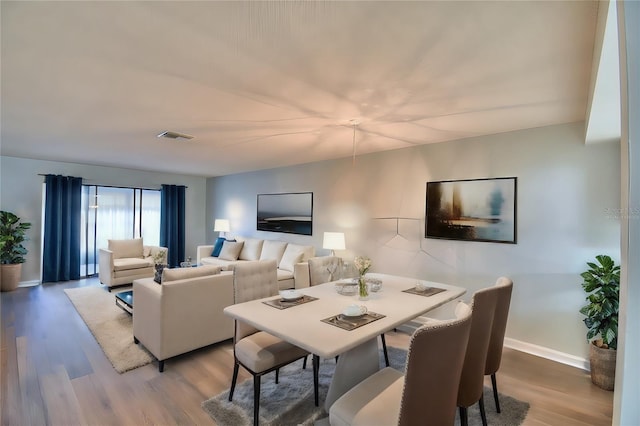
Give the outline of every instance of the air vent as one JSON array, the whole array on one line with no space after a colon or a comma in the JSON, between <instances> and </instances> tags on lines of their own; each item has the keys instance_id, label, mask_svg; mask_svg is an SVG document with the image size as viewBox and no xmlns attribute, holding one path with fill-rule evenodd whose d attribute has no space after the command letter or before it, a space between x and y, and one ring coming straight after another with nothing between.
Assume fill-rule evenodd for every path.
<instances>
[{"instance_id":1,"label":"air vent","mask_svg":"<svg viewBox=\"0 0 640 426\"><path fill-rule=\"evenodd\" d=\"M157 135L157 137L160 137L172 139L193 139L193 136L181 133L170 131L165 131Z\"/></svg>"}]
</instances>

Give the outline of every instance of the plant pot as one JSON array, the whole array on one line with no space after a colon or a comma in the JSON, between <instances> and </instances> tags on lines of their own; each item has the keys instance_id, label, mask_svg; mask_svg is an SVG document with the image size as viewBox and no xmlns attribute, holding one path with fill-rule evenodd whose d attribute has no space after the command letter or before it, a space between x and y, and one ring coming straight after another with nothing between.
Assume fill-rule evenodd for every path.
<instances>
[{"instance_id":1,"label":"plant pot","mask_svg":"<svg viewBox=\"0 0 640 426\"><path fill-rule=\"evenodd\" d=\"M8 291L12 291L16 289L20 281L21 275L22 263L18 263L16 264L4 264L0 265L1 270L0 275L0 288L2 292Z\"/></svg>"},{"instance_id":2,"label":"plant pot","mask_svg":"<svg viewBox=\"0 0 640 426\"><path fill-rule=\"evenodd\" d=\"M600 388L611 391L614 389L615 379L616 358L617 352L615 349L601 348L592 343L590 346L590 365L592 382Z\"/></svg>"}]
</instances>

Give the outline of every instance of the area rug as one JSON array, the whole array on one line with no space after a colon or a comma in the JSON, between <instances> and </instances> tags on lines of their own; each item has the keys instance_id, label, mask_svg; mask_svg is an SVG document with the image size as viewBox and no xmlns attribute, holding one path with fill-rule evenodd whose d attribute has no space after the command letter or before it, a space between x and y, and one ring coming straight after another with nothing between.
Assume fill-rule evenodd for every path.
<instances>
[{"instance_id":1,"label":"area rug","mask_svg":"<svg viewBox=\"0 0 640 426\"><path fill-rule=\"evenodd\" d=\"M91 287L68 288L64 290L67 295L99 344L116 371L122 373L150 363L155 358L140 345L133 343L133 320L131 316L115 304L115 292L108 292L104 287Z\"/></svg>"},{"instance_id":2,"label":"area rug","mask_svg":"<svg viewBox=\"0 0 640 426\"><path fill-rule=\"evenodd\" d=\"M313 391L313 373L311 368L302 369L301 361L287 366L280 370L279 385L275 385L274 374L269 374L262 378L260 405L260 425L276 426L293 425L313 425L316 420L326 418L327 414L322 407L335 366L335 359L321 360L319 375L319 390L321 407L315 407ZM253 380L249 379L237 385L232 403L228 401L228 390L203 402L202 407L219 426L234 426L253 425ZM529 408L529 404L501 394L500 399L502 413L498 414L494 411L492 390L485 387L484 398L488 424L492 426L513 426L522 424ZM403 372L406 358L406 351L398 348L388 347L391 366ZM477 404L468 409L469 426L482 425ZM456 416L456 425L461 424Z\"/></svg>"}]
</instances>

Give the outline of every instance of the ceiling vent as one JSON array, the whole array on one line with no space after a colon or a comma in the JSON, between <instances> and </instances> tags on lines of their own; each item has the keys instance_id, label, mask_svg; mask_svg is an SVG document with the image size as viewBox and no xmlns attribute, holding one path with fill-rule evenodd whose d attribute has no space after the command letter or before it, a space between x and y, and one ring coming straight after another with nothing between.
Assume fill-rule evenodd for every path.
<instances>
[{"instance_id":1,"label":"ceiling vent","mask_svg":"<svg viewBox=\"0 0 640 426\"><path fill-rule=\"evenodd\" d=\"M170 131L165 131L157 135L157 137L160 137L172 139L193 139L193 136L181 133Z\"/></svg>"}]
</instances>

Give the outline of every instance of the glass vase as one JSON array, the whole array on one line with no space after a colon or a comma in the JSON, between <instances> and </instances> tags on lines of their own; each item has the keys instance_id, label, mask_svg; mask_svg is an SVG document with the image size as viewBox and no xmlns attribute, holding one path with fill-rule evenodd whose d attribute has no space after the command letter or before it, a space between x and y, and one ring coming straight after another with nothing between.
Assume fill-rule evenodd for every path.
<instances>
[{"instance_id":1,"label":"glass vase","mask_svg":"<svg viewBox=\"0 0 640 426\"><path fill-rule=\"evenodd\" d=\"M369 292L368 285L363 275L362 274L359 278L358 282L359 288L359 300L368 300L369 296Z\"/></svg>"}]
</instances>

